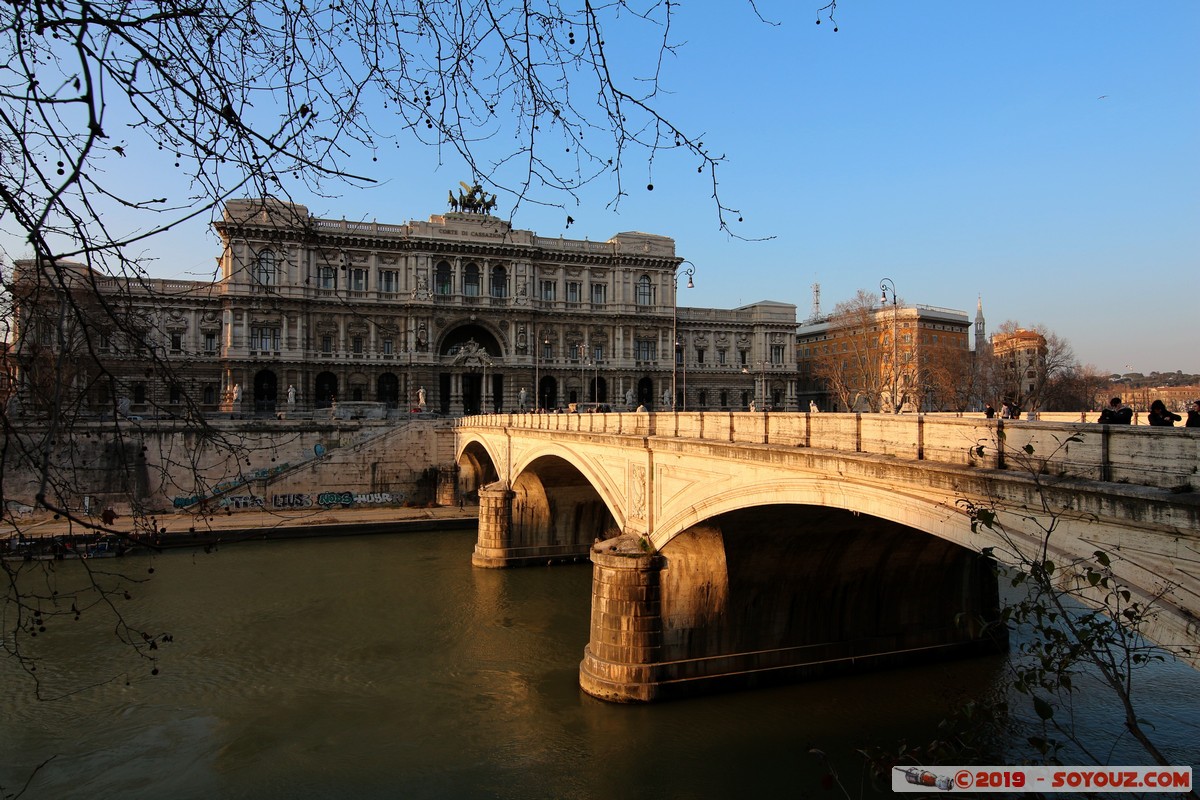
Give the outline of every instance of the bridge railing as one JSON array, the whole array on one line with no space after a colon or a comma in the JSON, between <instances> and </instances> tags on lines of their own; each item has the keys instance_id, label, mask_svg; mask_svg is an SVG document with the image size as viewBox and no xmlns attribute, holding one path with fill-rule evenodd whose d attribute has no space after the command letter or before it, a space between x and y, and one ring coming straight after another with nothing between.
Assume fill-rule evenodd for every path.
<instances>
[{"instance_id":1,"label":"bridge railing","mask_svg":"<svg viewBox=\"0 0 1200 800\"><path fill-rule=\"evenodd\" d=\"M1200 429L1100 425L1091 423L1008 420L927 415L807 413L685 412L677 413L499 414L465 417L457 421L459 427L505 428L610 436L675 437L735 444L815 448L952 464L1011 469L1031 469L1041 473L1172 489L1200 489Z\"/></svg>"}]
</instances>

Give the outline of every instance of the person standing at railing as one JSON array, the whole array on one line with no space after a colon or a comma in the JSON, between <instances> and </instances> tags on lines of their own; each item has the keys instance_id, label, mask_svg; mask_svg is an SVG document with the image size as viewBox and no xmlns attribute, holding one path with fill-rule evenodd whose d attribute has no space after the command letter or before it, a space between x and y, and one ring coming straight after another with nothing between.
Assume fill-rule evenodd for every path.
<instances>
[{"instance_id":1,"label":"person standing at railing","mask_svg":"<svg viewBox=\"0 0 1200 800\"><path fill-rule=\"evenodd\" d=\"M1200 400L1195 400L1189 410L1185 427L1194 428L1200 428Z\"/></svg>"},{"instance_id":2,"label":"person standing at railing","mask_svg":"<svg viewBox=\"0 0 1200 800\"><path fill-rule=\"evenodd\" d=\"M1169 412L1166 408L1162 400L1157 399L1152 402L1148 417L1149 424L1152 426L1174 426L1174 423L1182 419L1179 415Z\"/></svg>"},{"instance_id":3,"label":"person standing at railing","mask_svg":"<svg viewBox=\"0 0 1200 800\"><path fill-rule=\"evenodd\" d=\"M1109 407L1103 410L1098 418L1097 422L1101 424L1130 424L1133 416L1133 411L1129 406L1123 405L1120 397L1113 397L1110 401Z\"/></svg>"}]
</instances>

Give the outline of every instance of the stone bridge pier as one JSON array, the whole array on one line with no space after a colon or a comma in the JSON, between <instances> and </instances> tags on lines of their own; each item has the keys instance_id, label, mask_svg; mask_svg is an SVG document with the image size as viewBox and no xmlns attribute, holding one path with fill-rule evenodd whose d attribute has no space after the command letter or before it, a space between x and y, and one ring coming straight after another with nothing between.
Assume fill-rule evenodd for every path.
<instances>
[{"instance_id":1,"label":"stone bridge pier","mask_svg":"<svg viewBox=\"0 0 1200 800\"><path fill-rule=\"evenodd\" d=\"M646 702L1000 650L1008 645L1003 627L988 625L998 618L998 594L995 573L987 559L963 547L897 525L836 510L784 506L729 515L691 527L658 552L647 552L644 538L629 535L594 544L591 631L580 672L582 689L595 696L613 702Z\"/></svg>"},{"instance_id":2,"label":"stone bridge pier","mask_svg":"<svg viewBox=\"0 0 1200 800\"><path fill-rule=\"evenodd\" d=\"M561 459L544 459L538 469L523 472L510 487L500 480L479 488L480 513L478 541L471 560L475 566L492 568L511 567L587 560L593 541L614 536L619 532L607 507L593 487L572 467Z\"/></svg>"}]
</instances>

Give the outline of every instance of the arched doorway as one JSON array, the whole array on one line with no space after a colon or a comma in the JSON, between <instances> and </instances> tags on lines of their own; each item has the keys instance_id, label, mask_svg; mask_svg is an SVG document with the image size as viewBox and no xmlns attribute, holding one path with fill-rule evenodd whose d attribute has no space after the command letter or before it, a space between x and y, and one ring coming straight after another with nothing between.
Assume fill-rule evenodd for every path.
<instances>
[{"instance_id":1,"label":"arched doorway","mask_svg":"<svg viewBox=\"0 0 1200 800\"><path fill-rule=\"evenodd\" d=\"M552 410L558 406L558 385L556 379L550 376L541 377L538 394L539 408L543 409Z\"/></svg>"},{"instance_id":2,"label":"arched doorway","mask_svg":"<svg viewBox=\"0 0 1200 800\"><path fill-rule=\"evenodd\" d=\"M313 395L315 408L329 408L336 399L338 384L336 376L329 372L322 372L317 375L314 382L314 390Z\"/></svg>"},{"instance_id":3,"label":"arched doorway","mask_svg":"<svg viewBox=\"0 0 1200 800\"><path fill-rule=\"evenodd\" d=\"M443 413L477 414L485 410L494 410L499 398L485 395L485 389L494 392L495 384L492 379L502 365L503 349L495 334L484 326L473 323L458 326L447 332L439 346L443 371L439 374L440 402Z\"/></svg>"},{"instance_id":4,"label":"arched doorway","mask_svg":"<svg viewBox=\"0 0 1200 800\"><path fill-rule=\"evenodd\" d=\"M637 400L638 404L650 409L654 408L657 404L654 395L653 380L649 377L644 377L637 382Z\"/></svg>"},{"instance_id":5,"label":"arched doorway","mask_svg":"<svg viewBox=\"0 0 1200 800\"><path fill-rule=\"evenodd\" d=\"M278 384L277 377L272 370L262 370L255 374L253 385L253 408L259 412L272 412L276 409Z\"/></svg>"},{"instance_id":6,"label":"arched doorway","mask_svg":"<svg viewBox=\"0 0 1200 800\"><path fill-rule=\"evenodd\" d=\"M604 403L609 401L606 378L600 377L593 377L589 382L589 398L591 402Z\"/></svg>"},{"instance_id":7,"label":"arched doorway","mask_svg":"<svg viewBox=\"0 0 1200 800\"><path fill-rule=\"evenodd\" d=\"M387 408L395 408L398 406L399 394L399 381L397 376L392 373L383 373L377 378L376 397L376 401L387 404Z\"/></svg>"}]
</instances>

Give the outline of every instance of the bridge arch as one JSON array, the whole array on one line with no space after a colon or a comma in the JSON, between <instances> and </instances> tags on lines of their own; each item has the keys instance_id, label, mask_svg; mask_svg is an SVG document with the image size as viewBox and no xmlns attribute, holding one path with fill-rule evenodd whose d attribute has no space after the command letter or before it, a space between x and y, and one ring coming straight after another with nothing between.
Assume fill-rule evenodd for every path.
<instances>
[{"instance_id":1,"label":"bridge arch","mask_svg":"<svg viewBox=\"0 0 1200 800\"><path fill-rule=\"evenodd\" d=\"M481 487L497 482L499 478L495 459L484 442L474 439L462 446L456 460L459 470L458 480L459 484L458 489L463 496L477 493Z\"/></svg>"},{"instance_id":2,"label":"bridge arch","mask_svg":"<svg viewBox=\"0 0 1200 800\"><path fill-rule=\"evenodd\" d=\"M685 495L664 503L663 512L649 538L655 549L661 549L682 532L713 517L737 511L777 505L786 497L786 505L819 507L846 511L856 515L863 514L910 528L968 548L979 548L981 539L970 540L961 512L939 500L905 495L889 488L864 485L822 476L775 479L768 484L755 480L736 485L705 488L705 484L696 485Z\"/></svg>"},{"instance_id":3,"label":"bridge arch","mask_svg":"<svg viewBox=\"0 0 1200 800\"><path fill-rule=\"evenodd\" d=\"M591 460L553 446L528 448L511 464L507 460L508 453L495 453L496 441L475 440L462 441L458 458L460 491L478 491L480 502L480 534L473 561L478 566L516 566L568 560L584 560L595 540L614 537L622 532L613 512L614 486Z\"/></svg>"},{"instance_id":4,"label":"bridge arch","mask_svg":"<svg viewBox=\"0 0 1200 800\"><path fill-rule=\"evenodd\" d=\"M649 670L655 677L635 683L655 684L652 698L620 697L629 687L621 685L612 699L655 699L739 685L751 686L938 656L985 651L1003 644L1003 632L985 638L982 620L994 618L999 596L990 563L975 551L898 523L841 509L780 503L725 512L685 529L658 551L659 653ZM615 690L604 677L612 665L598 652L585 662L585 672L602 697ZM593 627L593 641L603 643L610 625Z\"/></svg>"}]
</instances>

